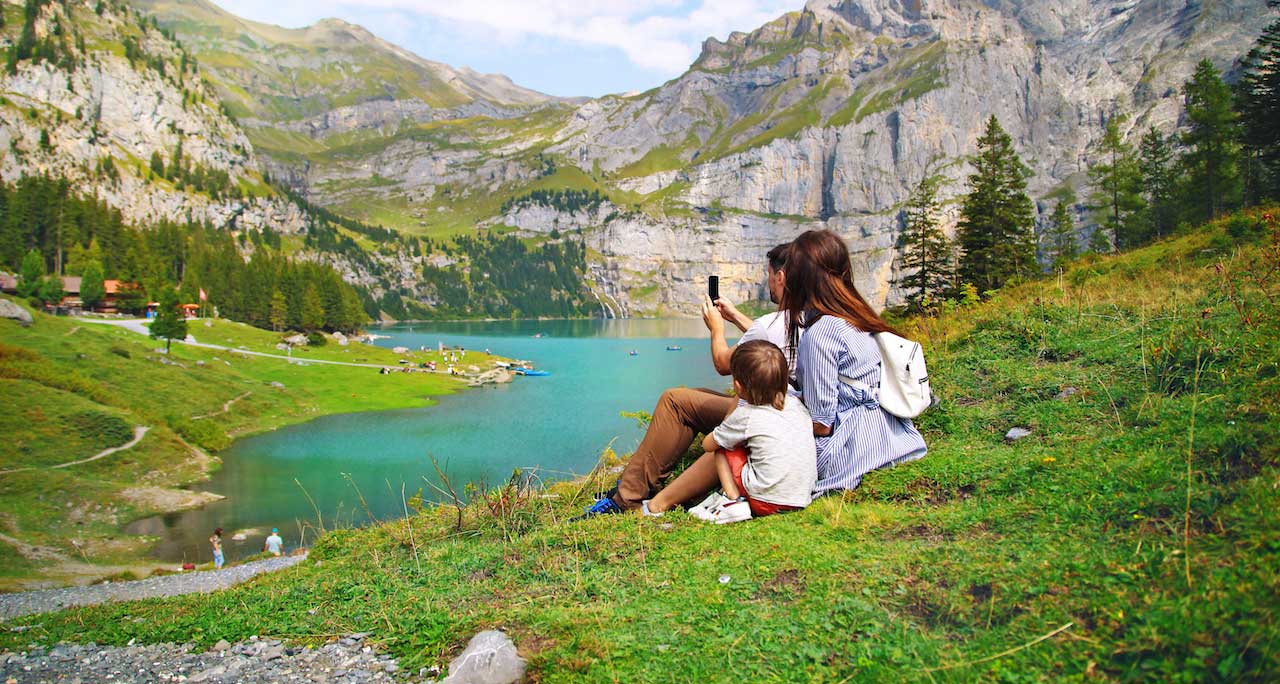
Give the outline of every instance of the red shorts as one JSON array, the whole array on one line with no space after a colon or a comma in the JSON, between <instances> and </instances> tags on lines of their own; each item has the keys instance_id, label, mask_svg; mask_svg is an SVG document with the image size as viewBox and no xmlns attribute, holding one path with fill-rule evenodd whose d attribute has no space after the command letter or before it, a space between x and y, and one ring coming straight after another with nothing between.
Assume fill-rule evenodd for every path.
<instances>
[{"instance_id":1,"label":"red shorts","mask_svg":"<svg viewBox=\"0 0 1280 684\"><path fill-rule=\"evenodd\" d=\"M761 501L753 498L749 495L742 481L742 471L748 460L749 450L740 448L741 449L723 450L732 476L739 491L747 499L753 516L760 517L789 511L800 510L800 507L783 505Z\"/></svg>"}]
</instances>

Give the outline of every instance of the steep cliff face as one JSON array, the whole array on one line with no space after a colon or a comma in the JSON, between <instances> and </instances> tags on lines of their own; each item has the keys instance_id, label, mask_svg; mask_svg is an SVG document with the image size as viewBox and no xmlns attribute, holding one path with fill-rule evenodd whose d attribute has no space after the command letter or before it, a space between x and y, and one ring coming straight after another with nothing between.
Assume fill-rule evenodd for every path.
<instances>
[{"instance_id":1,"label":"steep cliff face","mask_svg":"<svg viewBox=\"0 0 1280 684\"><path fill-rule=\"evenodd\" d=\"M812 227L828 227L844 235L862 263L864 291L877 305L897 300L890 282L899 209L916 182L936 172L947 178L943 198L961 195L970 168L965 161L989 115L997 116L1034 172L1029 191L1038 198L1065 184L1079 184L1107 119L1124 112L1131 137L1153 125L1168 131L1176 126L1181 104L1180 88L1199 59L1207 56L1225 68L1247 49L1267 9L1260 3L1074 1L1062 3L974 1L814 0L802 12L789 14L750 34L735 33L723 42L710 39L688 74L656 90L634 98L606 98L580 106L551 149L585 169L598 169L616 187L644 193L671 192L675 201L693 208L714 208L712 215L662 221L672 230L695 230L708 238L682 241L676 250L630 223L608 226L609 239L597 240L603 257L638 273L673 258L705 273L717 269L733 288L755 284L763 247ZM699 292L700 281L666 288L661 302L687 311ZM749 225L768 238L735 254L720 245L746 246L742 232ZM568 215L560 219L561 229L579 220ZM734 274L746 272L753 280L741 283Z\"/></svg>"},{"instance_id":2,"label":"steep cliff face","mask_svg":"<svg viewBox=\"0 0 1280 684\"><path fill-rule=\"evenodd\" d=\"M38 11L30 22L34 56L18 60L0 76L4 97L0 109L0 176L10 183L23 175L46 174L68 178L81 192L101 197L133 222L150 222L161 219L209 221L215 225L242 228L270 226L277 231L296 232L303 228L303 217L295 205L277 200L263 185L248 139L225 115L177 45L133 13L113 3L34 3ZM163 165L173 165L176 154L186 168L199 170L202 182L195 184L153 173L149 160L156 154ZM14 47L26 21L21 10L7 6L7 41Z\"/></svg>"},{"instance_id":3,"label":"steep cliff face","mask_svg":"<svg viewBox=\"0 0 1280 684\"><path fill-rule=\"evenodd\" d=\"M508 227L539 240L584 239L591 248L588 279L604 314L694 313L707 273L720 273L724 291L740 298L761 298L763 252L808 228L831 228L846 238L859 268L861 288L876 305L894 302L894 250L903 202L923 176L942 175L944 201L960 196L984 121L995 114L1034 173L1029 190L1037 201L1083 181L1107 119L1124 113L1130 139L1154 125L1168 132L1178 127L1182 86L1201 57L1228 68L1248 47L1271 10L1257 0L1062 0L816 0L749 33L709 40L686 74L646 93L573 102L548 98L503 81L424 61L347 24L328 20L307 29L287 30L241 21L200 0L136 0L188 41L233 109L242 113L249 139L266 166L320 204L407 232L437 236ZM537 191L597 192L606 201L575 207L517 200ZM948 204L947 222L954 224L955 204Z\"/></svg>"}]
</instances>

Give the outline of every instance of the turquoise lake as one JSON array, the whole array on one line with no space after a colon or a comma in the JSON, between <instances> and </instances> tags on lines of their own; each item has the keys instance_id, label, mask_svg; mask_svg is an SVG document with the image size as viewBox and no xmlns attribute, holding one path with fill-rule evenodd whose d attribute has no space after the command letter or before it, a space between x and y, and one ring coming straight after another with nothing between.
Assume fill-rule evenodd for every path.
<instances>
[{"instance_id":1,"label":"turquoise lake","mask_svg":"<svg viewBox=\"0 0 1280 684\"><path fill-rule=\"evenodd\" d=\"M153 517L131 523L127 532L161 537L154 554L163 560L203 562L211 558L207 539L215 527L223 527L229 561L258 552L270 527L278 527L290 548L299 545L301 524L315 524L318 509L326 525L358 526L368 522L365 506L379 520L403 515L402 486L409 496L421 488L426 498L434 498L423 477L436 478L428 455L435 455L459 489L464 482L503 483L516 467L545 479L563 479L590 471L606 445L628 454L643 436L635 420L619 415L624 411L651 411L662 389L675 386L699 386L725 390L730 383L711 368L706 330L700 320L628 320L520 321L412 324L376 329L378 346L436 347L438 343L491 352L504 357L531 360L550 377L518 377L510 384L472 389L437 399L438 404L423 408L329 416L240 440L222 453L223 469L196 488L225 495L227 499L198 510ZM242 542L229 539L237 530L248 530ZM667 345L680 345L682 351L666 351Z\"/></svg>"}]
</instances>

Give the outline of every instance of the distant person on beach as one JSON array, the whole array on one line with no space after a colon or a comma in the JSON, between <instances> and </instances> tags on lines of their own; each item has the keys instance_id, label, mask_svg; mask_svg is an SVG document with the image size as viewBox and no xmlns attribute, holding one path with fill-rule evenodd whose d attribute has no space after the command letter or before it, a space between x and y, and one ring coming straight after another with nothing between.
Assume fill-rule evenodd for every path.
<instances>
[{"instance_id":1,"label":"distant person on beach","mask_svg":"<svg viewBox=\"0 0 1280 684\"><path fill-rule=\"evenodd\" d=\"M224 564L224 556L222 546L222 542L223 528L216 528L209 539L212 547L213 557L213 561L215 569L221 569Z\"/></svg>"},{"instance_id":2,"label":"distant person on beach","mask_svg":"<svg viewBox=\"0 0 1280 684\"><path fill-rule=\"evenodd\" d=\"M804 508L810 502L817 476L811 416L798 397L788 394L789 369L786 357L776 345L764 340L753 340L735 346L730 362L734 389L741 402L703 441L704 454L650 500L641 503L644 514L657 517L684 501L701 496L718 482L723 489L689 511L697 517L720 525Z\"/></svg>"},{"instance_id":3,"label":"distant person on beach","mask_svg":"<svg viewBox=\"0 0 1280 684\"><path fill-rule=\"evenodd\" d=\"M643 439L627 464L616 486L604 494L576 519L640 509L643 501L653 497L687 450L697 433L709 434L738 406L737 398L709 389L672 388L663 392L652 414L652 419ZM780 312L772 312L753 321L738 311L728 299L722 297L714 301L704 299L701 316L710 333L712 363L721 375L730 375L732 350L725 340L724 325L727 320L743 331L738 345L754 340L767 340L780 348L787 355L789 365L794 365L785 320ZM773 247L767 254L767 283L770 300L776 304L782 300L788 244Z\"/></svg>"},{"instance_id":4,"label":"distant person on beach","mask_svg":"<svg viewBox=\"0 0 1280 684\"><path fill-rule=\"evenodd\" d=\"M271 535L266 538L263 550L270 553L275 556L282 556L283 545L283 541L278 532L278 528L272 528Z\"/></svg>"}]
</instances>

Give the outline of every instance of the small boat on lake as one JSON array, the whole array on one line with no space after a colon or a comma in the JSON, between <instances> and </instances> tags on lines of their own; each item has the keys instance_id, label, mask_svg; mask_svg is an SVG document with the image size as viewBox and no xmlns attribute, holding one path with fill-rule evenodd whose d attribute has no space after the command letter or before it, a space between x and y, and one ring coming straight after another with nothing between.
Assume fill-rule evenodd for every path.
<instances>
[{"instance_id":1,"label":"small boat on lake","mask_svg":"<svg viewBox=\"0 0 1280 684\"><path fill-rule=\"evenodd\" d=\"M628 355L633 357L638 356L638 351L636 350L631 350Z\"/></svg>"},{"instance_id":2,"label":"small boat on lake","mask_svg":"<svg viewBox=\"0 0 1280 684\"><path fill-rule=\"evenodd\" d=\"M664 348L668 351L681 351L682 347L679 345L669 345Z\"/></svg>"},{"instance_id":3,"label":"small boat on lake","mask_svg":"<svg viewBox=\"0 0 1280 684\"><path fill-rule=\"evenodd\" d=\"M549 371L533 369L531 368L514 368L513 372L518 375L536 377L544 377L552 375Z\"/></svg>"}]
</instances>

